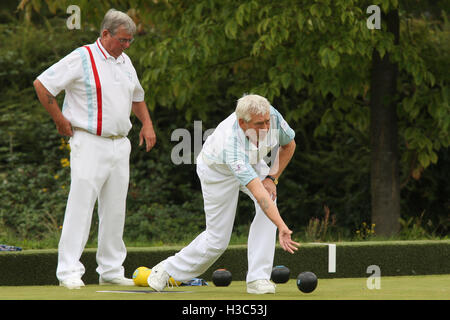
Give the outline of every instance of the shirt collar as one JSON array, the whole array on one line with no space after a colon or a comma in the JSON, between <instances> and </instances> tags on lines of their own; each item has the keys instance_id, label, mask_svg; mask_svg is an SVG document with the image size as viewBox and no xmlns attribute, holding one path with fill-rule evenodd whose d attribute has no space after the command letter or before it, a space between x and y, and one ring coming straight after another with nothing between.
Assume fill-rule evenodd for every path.
<instances>
[{"instance_id":1,"label":"shirt collar","mask_svg":"<svg viewBox=\"0 0 450 320\"><path fill-rule=\"evenodd\" d=\"M114 62L119 63L125 63L125 60L122 53L117 59L110 55L106 49L105 49L101 43L100 39L99 37L95 43L98 49L102 58L106 59L104 60L112 59Z\"/></svg>"}]
</instances>

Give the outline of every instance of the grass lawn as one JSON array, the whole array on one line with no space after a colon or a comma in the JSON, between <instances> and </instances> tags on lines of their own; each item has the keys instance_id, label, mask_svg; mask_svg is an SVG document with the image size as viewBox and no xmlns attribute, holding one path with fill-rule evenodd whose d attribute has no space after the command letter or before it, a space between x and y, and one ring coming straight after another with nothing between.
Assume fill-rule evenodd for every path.
<instances>
[{"instance_id":1,"label":"grass lawn","mask_svg":"<svg viewBox=\"0 0 450 320\"><path fill-rule=\"evenodd\" d=\"M277 284L277 294L257 295L246 294L245 281L233 281L229 287L216 287L211 283L207 286L200 287L190 286L184 286L176 288L167 288L161 293L151 292L148 287L128 287L89 285L78 290L69 290L63 287L53 286L0 286L0 300L338 300L450 300L450 275L429 275L425 276L411 276L381 277L381 289L368 289L366 284L367 278L350 278L320 279L316 290L308 294L304 294L297 289L295 278L284 284ZM129 290L140 291L137 293L101 292L98 291L118 291L121 290Z\"/></svg>"}]
</instances>

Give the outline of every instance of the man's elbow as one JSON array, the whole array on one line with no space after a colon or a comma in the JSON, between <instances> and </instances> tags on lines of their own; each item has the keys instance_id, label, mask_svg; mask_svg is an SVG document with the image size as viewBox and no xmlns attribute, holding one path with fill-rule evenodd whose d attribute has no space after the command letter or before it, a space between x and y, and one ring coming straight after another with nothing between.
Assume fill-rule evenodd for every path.
<instances>
[{"instance_id":1,"label":"man's elbow","mask_svg":"<svg viewBox=\"0 0 450 320\"><path fill-rule=\"evenodd\" d=\"M296 147L296 144L294 139L292 139L288 144L281 146L281 148L286 150L290 150L294 151Z\"/></svg>"},{"instance_id":2,"label":"man's elbow","mask_svg":"<svg viewBox=\"0 0 450 320\"><path fill-rule=\"evenodd\" d=\"M296 146L295 139L292 139L290 143L291 144L293 145L291 146L295 151Z\"/></svg>"},{"instance_id":3,"label":"man's elbow","mask_svg":"<svg viewBox=\"0 0 450 320\"><path fill-rule=\"evenodd\" d=\"M41 82L37 79L36 78L33 82L33 85L36 91L40 91L38 90L42 88L42 86Z\"/></svg>"}]
</instances>

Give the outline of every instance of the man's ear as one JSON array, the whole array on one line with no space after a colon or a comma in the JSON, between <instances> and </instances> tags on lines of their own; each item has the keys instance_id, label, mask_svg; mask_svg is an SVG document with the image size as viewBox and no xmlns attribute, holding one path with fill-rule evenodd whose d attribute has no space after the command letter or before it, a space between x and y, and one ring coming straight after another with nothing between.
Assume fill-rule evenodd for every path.
<instances>
[{"instance_id":1,"label":"man's ear","mask_svg":"<svg viewBox=\"0 0 450 320\"><path fill-rule=\"evenodd\" d=\"M103 29L102 33L101 34L101 38L103 38L107 36L108 32L108 30L107 29Z\"/></svg>"},{"instance_id":2,"label":"man's ear","mask_svg":"<svg viewBox=\"0 0 450 320\"><path fill-rule=\"evenodd\" d=\"M246 121L243 119L238 119L238 123L241 128L245 131L246 127Z\"/></svg>"}]
</instances>

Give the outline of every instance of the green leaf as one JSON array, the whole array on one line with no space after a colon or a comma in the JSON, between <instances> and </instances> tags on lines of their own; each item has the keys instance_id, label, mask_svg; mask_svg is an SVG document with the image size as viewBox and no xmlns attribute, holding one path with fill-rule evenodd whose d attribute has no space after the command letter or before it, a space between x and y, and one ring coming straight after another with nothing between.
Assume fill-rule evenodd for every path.
<instances>
[{"instance_id":1,"label":"green leaf","mask_svg":"<svg viewBox=\"0 0 450 320\"><path fill-rule=\"evenodd\" d=\"M177 97L179 94L180 88L180 84L179 82L175 82L174 84L173 82L173 86L172 88L174 96Z\"/></svg>"},{"instance_id":2,"label":"green leaf","mask_svg":"<svg viewBox=\"0 0 450 320\"><path fill-rule=\"evenodd\" d=\"M389 0L381 0L382 4L382 8L385 13L387 13L389 9Z\"/></svg>"},{"instance_id":3,"label":"green leaf","mask_svg":"<svg viewBox=\"0 0 450 320\"><path fill-rule=\"evenodd\" d=\"M319 17L320 15L320 5L316 3L311 6L309 10L312 16L314 16Z\"/></svg>"},{"instance_id":4,"label":"green leaf","mask_svg":"<svg viewBox=\"0 0 450 320\"><path fill-rule=\"evenodd\" d=\"M414 137L416 133L415 134L415 129L410 127L408 128L404 131L404 136L406 141L414 140L413 139Z\"/></svg>"},{"instance_id":5,"label":"green leaf","mask_svg":"<svg viewBox=\"0 0 450 320\"><path fill-rule=\"evenodd\" d=\"M329 84L329 86L330 90L334 97L339 97L340 95L340 83L338 81L334 81Z\"/></svg>"},{"instance_id":6,"label":"green leaf","mask_svg":"<svg viewBox=\"0 0 450 320\"><path fill-rule=\"evenodd\" d=\"M300 30L304 29L303 28L303 26L306 20L305 19L304 15L300 12L297 15L297 23Z\"/></svg>"},{"instance_id":7,"label":"green leaf","mask_svg":"<svg viewBox=\"0 0 450 320\"><path fill-rule=\"evenodd\" d=\"M270 68L268 72L268 76L270 81L273 81L276 76L277 76L278 72L277 68L275 67L271 67L273 68Z\"/></svg>"},{"instance_id":8,"label":"green leaf","mask_svg":"<svg viewBox=\"0 0 450 320\"><path fill-rule=\"evenodd\" d=\"M243 26L244 23L245 7L247 5L243 4L241 5L240 5L236 12L236 19L239 25L242 26Z\"/></svg>"},{"instance_id":9,"label":"green leaf","mask_svg":"<svg viewBox=\"0 0 450 320\"><path fill-rule=\"evenodd\" d=\"M263 20L257 25L257 30L258 34L262 34L262 33L266 32L267 29L272 19L271 18L267 18Z\"/></svg>"},{"instance_id":10,"label":"green leaf","mask_svg":"<svg viewBox=\"0 0 450 320\"><path fill-rule=\"evenodd\" d=\"M430 157L430 161L434 164L436 164L438 160L438 157L436 153L432 151L431 150Z\"/></svg>"},{"instance_id":11,"label":"green leaf","mask_svg":"<svg viewBox=\"0 0 450 320\"><path fill-rule=\"evenodd\" d=\"M402 102L403 107L406 112L408 113L412 112L411 111L414 107L416 100L416 94L414 94L410 97L405 97Z\"/></svg>"},{"instance_id":12,"label":"green leaf","mask_svg":"<svg viewBox=\"0 0 450 320\"><path fill-rule=\"evenodd\" d=\"M228 21L226 25L225 26L225 33L228 38L232 39L236 39L237 32L238 26L235 21L234 19L229 21Z\"/></svg>"},{"instance_id":13,"label":"green leaf","mask_svg":"<svg viewBox=\"0 0 450 320\"><path fill-rule=\"evenodd\" d=\"M198 3L200 4L197 4L194 11L194 15L196 19L200 19L202 15L203 5L203 3Z\"/></svg>"},{"instance_id":14,"label":"green leaf","mask_svg":"<svg viewBox=\"0 0 450 320\"><path fill-rule=\"evenodd\" d=\"M341 18L340 16L342 24L344 24L346 19L346 14L347 16L346 11L344 11L343 13L342 11Z\"/></svg>"},{"instance_id":15,"label":"green leaf","mask_svg":"<svg viewBox=\"0 0 450 320\"><path fill-rule=\"evenodd\" d=\"M281 76L281 82L284 89L287 89L289 87L291 80L291 75L288 73L286 73Z\"/></svg>"},{"instance_id":16,"label":"green leaf","mask_svg":"<svg viewBox=\"0 0 450 320\"><path fill-rule=\"evenodd\" d=\"M330 66L333 68L334 68L338 65L340 61L340 57L338 53L336 51L332 50L330 50L328 54L328 58Z\"/></svg>"},{"instance_id":17,"label":"green leaf","mask_svg":"<svg viewBox=\"0 0 450 320\"><path fill-rule=\"evenodd\" d=\"M328 47L324 46L319 49L319 55L321 59L321 65L326 68L329 63L329 53L330 49Z\"/></svg>"},{"instance_id":18,"label":"green leaf","mask_svg":"<svg viewBox=\"0 0 450 320\"><path fill-rule=\"evenodd\" d=\"M381 46L380 45L377 49L377 50L379 54L381 59L383 58L386 52L385 48Z\"/></svg>"},{"instance_id":19,"label":"green leaf","mask_svg":"<svg viewBox=\"0 0 450 320\"><path fill-rule=\"evenodd\" d=\"M188 58L189 63L192 63L196 54L196 49L193 45L193 47L191 47L189 51Z\"/></svg>"},{"instance_id":20,"label":"green leaf","mask_svg":"<svg viewBox=\"0 0 450 320\"><path fill-rule=\"evenodd\" d=\"M423 168L427 168L429 166L430 162L430 157L423 151L419 153L418 158L419 161Z\"/></svg>"},{"instance_id":21,"label":"green leaf","mask_svg":"<svg viewBox=\"0 0 450 320\"><path fill-rule=\"evenodd\" d=\"M428 78L430 85L433 86L435 85L435 75L434 77L433 73L429 72L426 73L426 78Z\"/></svg>"},{"instance_id":22,"label":"green leaf","mask_svg":"<svg viewBox=\"0 0 450 320\"><path fill-rule=\"evenodd\" d=\"M288 40L289 36L289 30L285 28L282 28L280 31L280 38L283 40Z\"/></svg>"},{"instance_id":23,"label":"green leaf","mask_svg":"<svg viewBox=\"0 0 450 320\"><path fill-rule=\"evenodd\" d=\"M331 109L327 109L322 117L321 122L323 124L328 124L334 122L333 110Z\"/></svg>"},{"instance_id":24,"label":"green leaf","mask_svg":"<svg viewBox=\"0 0 450 320\"><path fill-rule=\"evenodd\" d=\"M297 93L298 92L303 88L305 87L306 83L300 75L297 75L294 79L293 81L294 89Z\"/></svg>"},{"instance_id":25,"label":"green leaf","mask_svg":"<svg viewBox=\"0 0 450 320\"><path fill-rule=\"evenodd\" d=\"M326 46L322 46L319 50L319 55L321 58L325 58L323 57L328 53L326 52L330 49Z\"/></svg>"}]
</instances>

